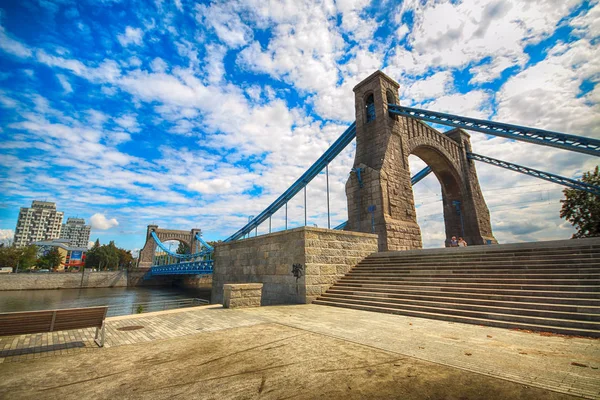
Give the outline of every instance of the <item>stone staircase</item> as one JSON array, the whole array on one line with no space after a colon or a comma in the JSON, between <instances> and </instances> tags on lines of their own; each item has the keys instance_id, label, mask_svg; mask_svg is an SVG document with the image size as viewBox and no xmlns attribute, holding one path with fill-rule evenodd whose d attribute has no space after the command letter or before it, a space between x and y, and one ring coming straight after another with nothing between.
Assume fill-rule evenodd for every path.
<instances>
[{"instance_id":1,"label":"stone staircase","mask_svg":"<svg viewBox=\"0 0 600 400\"><path fill-rule=\"evenodd\" d=\"M313 303L340 307L507 328L551 332L563 334L600 337L600 238L500 245L374 253L362 261Z\"/></svg>"}]
</instances>

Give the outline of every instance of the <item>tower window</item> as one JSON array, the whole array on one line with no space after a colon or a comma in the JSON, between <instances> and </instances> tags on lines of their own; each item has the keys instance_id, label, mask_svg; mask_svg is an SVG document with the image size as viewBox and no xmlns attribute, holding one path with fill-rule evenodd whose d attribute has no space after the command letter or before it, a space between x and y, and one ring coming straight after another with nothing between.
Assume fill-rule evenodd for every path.
<instances>
[{"instance_id":1,"label":"tower window","mask_svg":"<svg viewBox=\"0 0 600 400\"><path fill-rule=\"evenodd\" d=\"M366 103L366 121L367 123L371 121L375 120L376 116L375 109L374 98L373 94L371 94L367 96Z\"/></svg>"},{"instance_id":2,"label":"tower window","mask_svg":"<svg viewBox=\"0 0 600 400\"><path fill-rule=\"evenodd\" d=\"M386 99L388 104L396 104L396 98L393 93L389 90L387 90L386 93ZM397 116L393 114L390 112L388 112L389 117L397 120Z\"/></svg>"}]
</instances>

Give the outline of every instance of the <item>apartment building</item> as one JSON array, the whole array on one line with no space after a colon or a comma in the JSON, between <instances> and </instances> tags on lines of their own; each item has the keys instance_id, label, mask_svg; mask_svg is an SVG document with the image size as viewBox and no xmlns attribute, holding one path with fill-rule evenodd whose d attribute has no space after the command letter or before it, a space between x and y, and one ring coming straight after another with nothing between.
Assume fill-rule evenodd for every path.
<instances>
[{"instance_id":1,"label":"apartment building","mask_svg":"<svg viewBox=\"0 0 600 400\"><path fill-rule=\"evenodd\" d=\"M15 231L14 244L17 247L23 247L35 242L56 239L60 237L61 227L64 213L56 210L56 204L51 202L38 201L34 200L30 208L21 207Z\"/></svg>"},{"instance_id":2,"label":"apartment building","mask_svg":"<svg viewBox=\"0 0 600 400\"><path fill-rule=\"evenodd\" d=\"M91 226L85 224L85 220L82 218L77 218L69 217L66 223L62 225L60 236L61 239L68 239L72 245L76 247L87 248L90 236Z\"/></svg>"}]
</instances>

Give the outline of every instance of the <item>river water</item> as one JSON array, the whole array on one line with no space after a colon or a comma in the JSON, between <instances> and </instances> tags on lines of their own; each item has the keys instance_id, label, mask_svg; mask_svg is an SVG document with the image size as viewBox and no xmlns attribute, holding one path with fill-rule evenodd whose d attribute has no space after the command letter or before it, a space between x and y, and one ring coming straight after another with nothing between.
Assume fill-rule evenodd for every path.
<instances>
[{"instance_id":1,"label":"river water","mask_svg":"<svg viewBox=\"0 0 600 400\"><path fill-rule=\"evenodd\" d=\"M154 311L179 307L189 302L183 300L196 298L210 300L210 289L189 289L169 287L123 287L121 288L97 288L75 289L38 290L0 291L0 312L30 311L37 310L72 308L98 306L109 306L108 316L129 314L140 312Z\"/></svg>"}]
</instances>

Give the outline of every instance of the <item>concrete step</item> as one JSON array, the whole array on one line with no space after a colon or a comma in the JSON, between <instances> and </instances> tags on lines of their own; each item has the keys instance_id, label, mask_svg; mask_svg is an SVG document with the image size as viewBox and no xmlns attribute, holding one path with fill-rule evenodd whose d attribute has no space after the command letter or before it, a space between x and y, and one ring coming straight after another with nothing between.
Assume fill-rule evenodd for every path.
<instances>
[{"instance_id":1,"label":"concrete step","mask_svg":"<svg viewBox=\"0 0 600 400\"><path fill-rule=\"evenodd\" d=\"M527 267L546 268L571 266L586 267L600 267L600 259L583 258L572 258L569 260L557 260L550 258L538 260L515 260L507 257L505 260L465 260L461 261L455 260L412 260L407 262L385 261L376 261L365 259L361 261L358 265L362 267L381 268L390 267L397 268L438 267L447 268L472 266L477 268L486 267L500 267L507 268L517 267L515 268Z\"/></svg>"},{"instance_id":2,"label":"concrete step","mask_svg":"<svg viewBox=\"0 0 600 400\"><path fill-rule=\"evenodd\" d=\"M526 280L512 279L463 279L459 278L455 279L446 278L442 279L420 279L416 277L412 279L406 278L399 278L381 279L377 277L365 277L355 278L348 275L341 278L338 282L351 283L375 283L395 285L418 285L429 284L450 287L448 286L471 287L483 287L501 289L505 288L507 289L516 288L524 290L553 290L560 291L564 290L585 291L600 291L600 281L596 280L590 280L586 281L574 279L570 280L534 280L530 279Z\"/></svg>"},{"instance_id":3,"label":"concrete step","mask_svg":"<svg viewBox=\"0 0 600 400\"><path fill-rule=\"evenodd\" d=\"M365 273L386 273L391 272L401 274L470 274L474 273L487 274L570 274L596 273L600 273L600 266L575 266L571 267L567 266L552 268L535 267L529 268L500 268L496 269L488 268L467 267L463 268L422 268L374 267L367 267L359 265L351 269L352 272Z\"/></svg>"},{"instance_id":4,"label":"concrete step","mask_svg":"<svg viewBox=\"0 0 600 400\"><path fill-rule=\"evenodd\" d=\"M464 285L460 286L442 286L424 283L420 285L390 285L365 282L338 282L335 286L354 287L359 287L371 290L380 290L409 291L413 292L417 291L434 291L442 293L454 293L467 292L477 294L498 294L512 296L550 297L590 299L600 299L600 290L589 290L585 291L579 290L544 290L543 287L536 290L532 290L524 291L518 286L510 288L497 288L485 286L468 287Z\"/></svg>"},{"instance_id":5,"label":"concrete step","mask_svg":"<svg viewBox=\"0 0 600 400\"><path fill-rule=\"evenodd\" d=\"M559 254L588 253L600 252L600 238L587 238L589 239L564 240L545 242L504 244L489 246L473 246L465 248L453 248L419 249L411 250L373 253L369 258L384 257L382 258L433 257L438 256L454 258L464 256L483 255L490 256L508 254L512 256L526 256L532 254Z\"/></svg>"},{"instance_id":6,"label":"concrete step","mask_svg":"<svg viewBox=\"0 0 600 400\"><path fill-rule=\"evenodd\" d=\"M401 282L406 281L421 281L425 280L433 282L453 282L476 283L504 283L527 284L552 284L575 285L583 284L586 285L596 285L600 286L600 281L597 276L593 278L539 278L541 279L512 277L509 275L499 276L501 277L456 276L452 275L448 277L433 276L389 275L379 274L375 275L371 275L348 273L345 278L357 279L374 280L397 281Z\"/></svg>"},{"instance_id":7,"label":"concrete step","mask_svg":"<svg viewBox=\"0 0 600 400\"><path fill-rule=\"evenodd\" d=\"M511 314L522 316L532 316L559 319L567 319L585 321L600 322L600 307L587 307L584 309L579 307L560 305L547 304L473 300L467 299L445 298L441 297L431 300L384 297L379 296L369 293L339 293L330 290L319 298L333 301L337 299L359 301L367 303L372 302L389 304L389 307L408 305L418 306L441 307L448 309L488 312L496 313Z\"/></svg>"},{"instance_id":8,"label":"concrete step","mask_svg":"<svg viewBox=\"0 0 600 400\"><path fill-rule=\"evenodd\" d=\"M366 258L317 299L314 303L344 307L487 325L600 337L600 238L576 240L445 249L415 250L400 252L375 253Z\"/></svg>"},{"instance_id":9,"label":"concrete step","mask_svg":"<svg viewBox=\"0 0 600 400\"><path fill-rule=\"evenodd\" d=\"M538 252L529 251L520 253L507 251L499 251L494 253L484 252L469 252L462 249L438 249L439 251L429 255L427 250L411 251L404 253L373 253L365 259L370 261L399 262L419 260L428 260L433 261L446 259L459 260L489 260L491 261L504 259L508 257L519 261L552 258L560 259L577 258L599 259L600 255L600 247L596 249L590 249L571 251L557 250L553 250Z\"/></svg>"},{"instance_id":10,"label":"concrete step","mask_svg":"<svg viewBox=\"0 0 600 400\"><path fill-rule=\"evenodd\" d=\"M466 323L504 328L513 329L523 329L541 332L550 332L569 335L578 335L594 337L600 337L600 330L596 329L585 329L559 326L547 325L542 322L538 323L526 323L507 320L488 318L481 318L430 312L401 309L376 306L372 306L349 304L316 299L312 304L316 304L371 311L389 313L423 318L436 319L454 322Z\"/></svg>"},{"instance_id":11,"label":"concrete step","mask_svg":"<svg viewBox=\"0 0 600 400\"><path fill-rule=\"evenodd\" d=\"M568 292L556 292L548 293L548 296L531 296L508 294L497 294L495 291L490 293L478 293L459 291L447 291L423 290L423 288L418 288L414 290L411 288L392 288L392 289L377 287L355 287L336 284L330 288L327 292L338 293L352 293L354 294L365 293L383 297L434 300L438 298L442 298L455 299L466 302L485 301L515 302L531 304L549 304L553 306L563 306L579 308L594 307L600 307L600 295L597 299L591 298L563 297L554 297Z\"/></svg>"},{"instance_id":12,"label":"concrete step","mask_svg":"<svg viewBox=\"0 0 600 400\"><path fill-rule=\"evenodd\" d=\"M446 307L446 303L435 306L405 304L395 304L384 302L347 299L336 298L335 300L331 299L319 298L322 300L331 302L361 306L369 306L396 309L414 311L425 312L483 319L487 319L544 325L549 326L575 328L589 330L596 330L600 332L600 322L594 321L586 321L562 318L557 318L533 316L513 313L507 314L504 309L499 311L483 310L470 310Z\"/></svg>"},{"instance_id":13,"label":"concrete step","mask_svg":"<svg viewBox=\"0 0 600 400\"><path fill-rule=\"evenodd\" d=\"M356 267L345 276L358 278L363 277L374 277L383 278L394 277L410 279L436 279L457 278L490 279L511 279L534 280L546 279L553 280L575 279L578 280L600 280L600 269L596 269L585 271L576 271L569 273L544 273L504 272L492 271L488 272L476 271L459 271L455 273L448 273L448 271L441 271L437 273L429 271L365 271Z\"/></svg>"}]
</instances>

